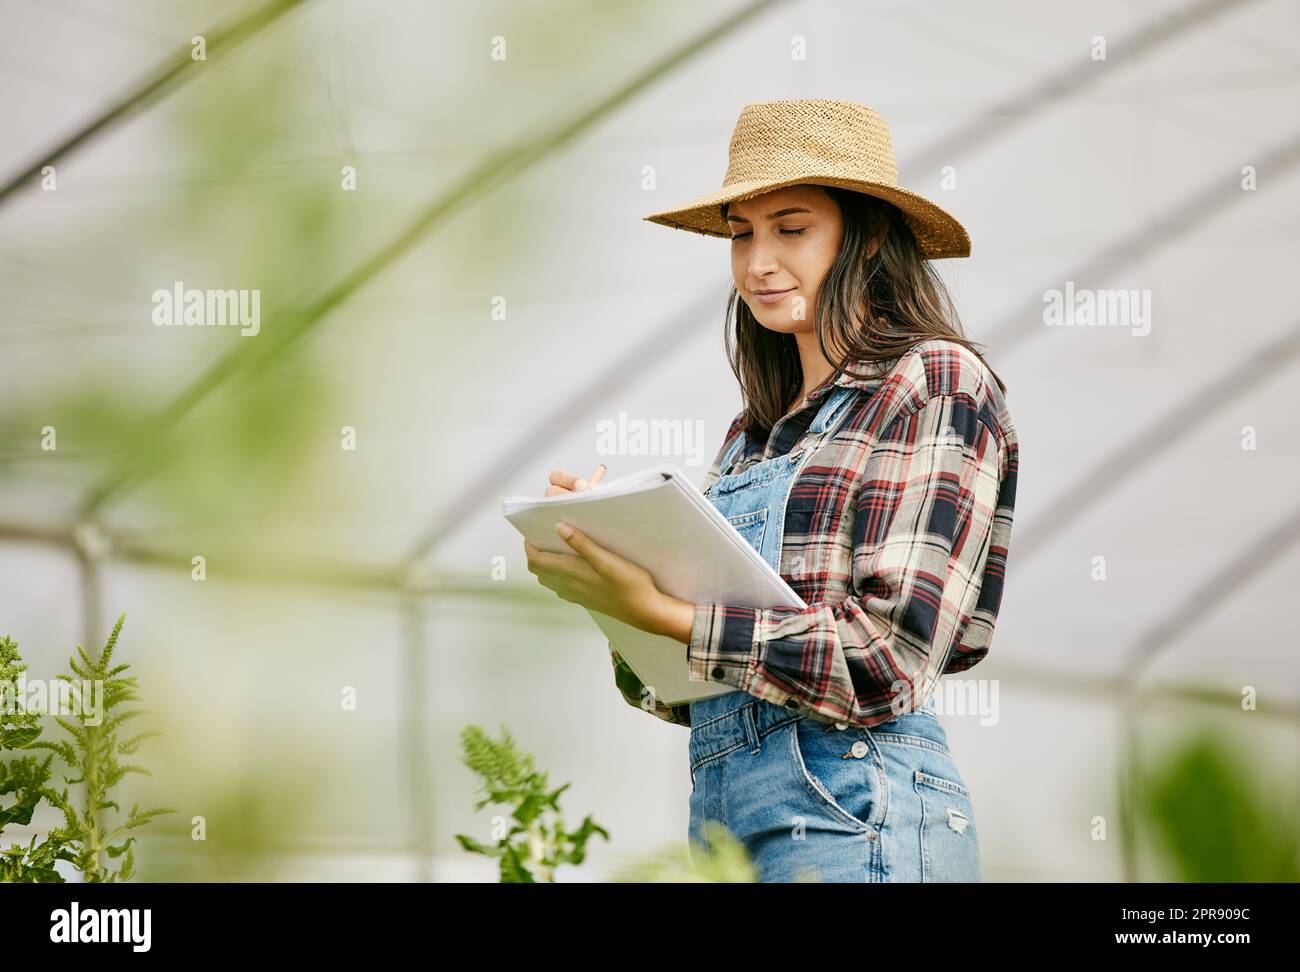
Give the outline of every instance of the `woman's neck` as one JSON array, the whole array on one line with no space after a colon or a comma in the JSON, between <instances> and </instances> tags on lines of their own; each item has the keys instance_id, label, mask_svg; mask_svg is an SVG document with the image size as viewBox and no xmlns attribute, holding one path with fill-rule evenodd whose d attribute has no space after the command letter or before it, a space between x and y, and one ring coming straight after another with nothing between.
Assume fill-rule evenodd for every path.
<instances>
[{"instance_id":1,"label":"woman's neck","mask_svg":"<svg viewBox=\"0 0 1300 972\"><path fill-rule=\"evenodd\" d=\"M806 396L821 385L835 370L834 365L822 354L814 332L797 332L795 336L800 357L803 379L802 389L786 412L796 409Z\"/></svg>"}]
</instances>

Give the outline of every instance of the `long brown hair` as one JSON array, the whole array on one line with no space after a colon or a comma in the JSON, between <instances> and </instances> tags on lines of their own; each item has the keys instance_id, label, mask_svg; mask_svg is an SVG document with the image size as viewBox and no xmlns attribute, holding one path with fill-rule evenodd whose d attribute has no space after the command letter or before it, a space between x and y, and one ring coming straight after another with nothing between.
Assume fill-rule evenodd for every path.
<instances>
[{"instance_id":1,"label":"long brown hair","mask_svg":"<svg viewBox=\"0 0 1300 972\"><path fill-rule=\"evenodd\" d=\"M830 194L840 207L844 225L843 242L819 289L815 303L814 329L823 355L836 366L831 381L860 361L871 369L864 377L882 377L901 356L922 340L943 339L963 344L988 365L977 345L966 337L946 285L922 253L900 210L886 200L833 186L816 186ZM759 323L733 285L727 304L725 341L730 365L740 384L745 408L743 427L748 437L765 441L775 423L788 412L803 386L802 366L794 334L771 331ZM872 239L881 241L874 256L865 257ZM990 366L993 378L1004 393L1007 387ZM838 359L832 349L844 349Z\"/></svg>"}]
</instances>

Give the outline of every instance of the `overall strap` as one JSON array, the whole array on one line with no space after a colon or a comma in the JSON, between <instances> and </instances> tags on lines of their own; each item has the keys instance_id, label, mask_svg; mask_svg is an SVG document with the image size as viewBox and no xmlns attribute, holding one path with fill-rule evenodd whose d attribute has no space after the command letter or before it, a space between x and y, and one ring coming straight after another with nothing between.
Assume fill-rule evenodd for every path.
<instances>
[{"instance_id":1,"label":"overall strap","mask_svg":"<svg viewBox=\"0 0 1300 972\"><path fill-rule=\"evenodd\" d=\"M806 435L820 435L834 428L838 420L843 418L846 407L856 396L858 389L853 387L836 386L825 398L819 410L807 429ZM746 434L742 431L737 436L724 455L720 464L720 475L725 475L736 457L740 453L746 442Z\"/></svg>"},{"instance_id":2,"label":"overall strap","mask_svg":"<svg viewBox=\"0 0 1300 972\"><path fill-rule=\"evenodd\" d=\"M834 390L827 395L825 400L809 427L809 432L813 434L821 434L834 428L838 420L842 418L847 405L855 398L859 389L849 386L836 386Z\"/></svg>"},{"instance_id":3,"label":"overall strap","mask_svg":"<svg viewBox=\"0 0 1300 972\"><path fill-rule=\"evenodd\" d=\"M745 441L745 434L742 430L737 436L723 457L720 466L720 474L726 474L727 470L743 445Z\"/></svg>"}]
</instances>

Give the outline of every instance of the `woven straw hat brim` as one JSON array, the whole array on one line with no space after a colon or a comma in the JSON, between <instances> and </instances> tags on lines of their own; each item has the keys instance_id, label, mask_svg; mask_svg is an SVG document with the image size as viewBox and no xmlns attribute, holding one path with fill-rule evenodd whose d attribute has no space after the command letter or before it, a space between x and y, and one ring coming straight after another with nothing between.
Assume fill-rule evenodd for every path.
<instances>
[{"instance_id":1,"label":"woven straw hat brim","mask_svg":"<svg viewBox=\"0 0 1300 972\"><path fill-rule=\"evenodd\" d=\"M724 189L696 199L682 206L643 217L648 222L720 238L730 238L731 230L719 211L722 204L747 199L777 189L800 184L828 185L868 194L892 203L902 211L905 221L915 236L924 257L930 260L970 256L971 242L968 232L953 216L923 196L904 188L879 182L849 179L835 176L801 175L784 181L761 180L733 183Z\"/></svg>"}]
</instances>

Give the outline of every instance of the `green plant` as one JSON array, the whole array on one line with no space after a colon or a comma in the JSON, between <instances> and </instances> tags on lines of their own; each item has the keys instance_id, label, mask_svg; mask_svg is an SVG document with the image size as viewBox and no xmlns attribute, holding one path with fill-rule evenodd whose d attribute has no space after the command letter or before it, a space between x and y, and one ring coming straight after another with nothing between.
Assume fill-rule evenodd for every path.
<instances>
[{"instance_id":1,"label":"green plant","mask_svg":"<svg viewBox=\"0 0 1300 972\"><path fill-rule=\"evenodd\" d=\"M1161 873L1158 879L1189 883L1300 882L1300 845L1291 796L1277 784L1284 778L1265 765L1254 762L1250 746L1230 743L1223 732L1200 729L1183 734L1169 749L1140 769L1135 796L1140 835L1157 851Z\"/></svg>"},{"instance_id":2,"label":"green plant","mask_svg":"<svg viewBox=\"0 0 1300 972\"><path fill-rule=\"evenodd\" d=\"M618 883L757 883L758 875L744 844L719 821L707 820L703 824L709 844L707 850L696 844L676 845L628 863L616 872L612 880Z\"/></svg>"},{"instance_id":3,"label":"green plant","mask_svg":"<svg viewBox=\"0 0 1300 972\"><path fill-rule=\"evenodd\" d=\"M11 804L0 799L0 834L11 824L28 826L42 800L62 810L69 827L52 829L38 845L35 834L27 845L15 843L0 852L0 882L23 883L49 882L60 883L65 880L54 868L56 860L74 861L68 845L77 834L75 818L71 815L66 790L57 793L49 787L51 755L40 761L34 756L0 759L0 798L12 797ZM0 638L0 753L6 754L31 749L41 735L40 710L27 708L19 700L16 688L19 677L28 667L21 662L18 644L7 635Z\"/></svg>"},{"instance_id":4,"label":"green plant","mask_svg":"<svg viewBox=\"0 0 1300 972\"><path fill-rule=\"evenodd\" d=\"M609 840L609 833L588 815L576 831L566 832L559 810L558 798L570 784L565 784L553 790L548 790L548 774L535 770L532 756L520 752L508 731L503 726L500 741L492 740L479 726L468 726L462 732L463 763L481 777L486 796L475 805L477 810L494 803L512 806L513 825L492 845L483 844L464 834L454 835L465 850L499 859L501 883L554 882L555 869L562 864L581 864L585 858L587 841L596 833Z\"/></svg>"},{"instance_id":5,"label":"green plant","mask_svg":"<svg viewBox=\"0 0 1300 972\"><path fill-rule=\"evenodd\" d=\"M121 708L137 699L137 678L120 675L130 666L124 663L111 667L113 651L126 616L120 615L99 658L93 660L79 644L77 648L80 662L73 656L68 663L75 677L65 674L55 677L69 684L68 692L77 713L75 721L61 716L54 717L72 738L57 742L33 742L30 747L50 749L79 776L65 779L68 784L84 784L84 804L80 813L65 799L63 808L72 835L69 842L75 864L89 883L127 880L134 874L133 835L114 843L128 831L139 828L160 814L177 812L171 807L141 811L134 803L125 820L114 826L105 821L110 810L120 815L122 810L109 792L129 773L151 774L145 767L119 762L118 756L133 756L142 741L158 732L147 732L119 740L116 729L129 719L145 714L145 710ZM85 694L86 683L97 688L102 702L95 714L87 713L91 705ZM121 865L115 872L111 862L121 859Z\"/></svg>"}]
</instances>

